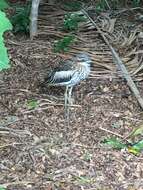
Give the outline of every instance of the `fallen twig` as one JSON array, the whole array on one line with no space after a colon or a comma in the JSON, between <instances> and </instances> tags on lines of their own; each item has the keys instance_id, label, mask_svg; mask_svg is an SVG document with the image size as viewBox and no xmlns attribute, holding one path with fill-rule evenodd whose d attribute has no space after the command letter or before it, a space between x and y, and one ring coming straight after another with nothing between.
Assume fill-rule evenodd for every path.
<instances>
[{"instance_id":1,"label":"fallen twig","mask_svg":"<svg viewBox=\"0 0 143 190\"><path fill-rule=\"evenodd\" d=\"M39 104L41 105L36 109L24 111L22 111L23 114L27 114L37 111L35 112L39 112L49 109L51 105L52 107L55 106L64 106L64 104L59 104L61 103L57 104L59 103L41 103L43 104ZM73 105L70 105L71 109L72 107L75 108L80 108L83 106L79 105L75 105L77 104ZM46 106L47 107L42 107L42 106Z\"/></svg>"},{"instance_id":2,"label":"fallen twig","mask_svg":"<svg viewBox=\"0 0 143 190\"><path fill-rule=\"evenodd\" d=\"M25 185L23 186L30 184L35 184L35 182L33 181L18 181L9 183L1 184L2 187L7 188L8 186L17 185Z\"/></svg>"},{"instance_id":3,"label":"fallen twig","mask_svg":"<svg viewBox=\"0 0 143 190\"><path fill-rule=\"evenodd\" d=\"M46 105L59 106L64 106L64 104L60 103L43 103L39 106L41 107ZM75 107L80 108L83 107L81 105L73 104L74 105L70 105L70 107L74 107L77 108Z\"/></svg>"},{"instance_id":4,"label":"fallen twig","mask_svg":"<svg viewBox=\"0 0 143 190\"><path fill-rule=\"evenodd\" d=\"M4 126L0 126L0 134L1 134L5 135L3 134L7 135L6 134L10 135L10 134L15 136L19 136L22 135L20 136L26 135L30 135L31 137L31 135L30 131L25 130L21 130L9 128L5 126L3 127Z\"/></svg>"},{"instance_id":5,"label":"fallen twig","mask_svg":"<svg viewBox=\"0 0 143 190\"><path fill-rule=\"evenodd\" d=\"M11 146L14 147L16 145L23 145L25 143L10 143L12 144L8 143L10 144L5 144L0 146L0 149L6 148Z\"/></svg>"},{"instance_id":6,"label":"fallen twig","mask_svg":"<svg viewBox=\"0 0 143 190\"><path fill-rule=\"evenodd\" d=\"M121 135L116 133L104 128L100 127L98 128L101 130L107 132L120 138L124 139L125 138Z\"/></svg>"},{"instance_id":7,"label":"fallen twig","mask_svg":"<svg viewBox=\"0 0 143 190\"><path fill-rule=\"evenodd\" d=\"M90 21L96 28L98 32L101 36L105 42L108 46L112 53L113 59L113 60L117 66L121 71L123 76L126 80L128 84L128 85L135 96L138 102L142 109L143 109L143 100L138 89L137 88L129 73L119 56L112 46L110 44L108 40L105 36L101 30L96 24L93 19L89 16L87 12L83 9L82 11L83 13Z\"/></svg>"}]
</instances>

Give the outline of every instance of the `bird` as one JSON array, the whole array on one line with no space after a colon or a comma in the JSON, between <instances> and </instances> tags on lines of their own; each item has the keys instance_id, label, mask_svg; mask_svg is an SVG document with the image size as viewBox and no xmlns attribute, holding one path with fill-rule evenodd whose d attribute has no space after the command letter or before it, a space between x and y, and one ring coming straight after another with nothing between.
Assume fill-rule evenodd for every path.
<instances>
[{"instance_id":1,"label":"bird","mask_svg":"<svg viewBox=\"0 0 143 190\"><path fill-rule=\"evenodd\" d=\"M77 54L70 59L66 60L65 61L61 63L56 67L46 76L42 85L55 86L64 86L66 87L65 91L65 95L64 99L65 103L64 102L65 110L65 116L69 121L69 106L71 106L71 99L73 87L77 85L83 80L87 78L88 78L89 75L91 70L91 59L87 53L86 52L82 52Z\"/></svg>"}]
</instances>

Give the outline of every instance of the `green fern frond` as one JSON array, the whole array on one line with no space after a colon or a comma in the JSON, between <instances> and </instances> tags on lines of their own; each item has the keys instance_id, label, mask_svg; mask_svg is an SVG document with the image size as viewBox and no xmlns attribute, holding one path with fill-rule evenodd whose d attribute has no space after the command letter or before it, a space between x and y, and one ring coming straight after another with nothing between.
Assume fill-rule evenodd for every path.
<instances>
[{"instance_id":1,"label":"green fern frond","mask_svg":"<svg viewBox=\"0 0 143 190\"><path fill-rule=\"evenodd\" d=\"M13 26L13 29L14 33L21 32L28 33L29 31L29 25L30 21L29 17L30 13L31 5L29 2L28 4L22 7L16 7L16 10L15 15L12 16L11 19L10 19Z\"/></svg>"},{"instance_id":2,"label":"green fern frond","mask_svg":"<svg viewBox=\"0 0 143 190\"><path fill-rule=\"evenodd\" d=\"M63 30L68 31L77 30L80 22L85 22L86 20L86 19L83 15L76 13L68 13L70 14L66 14L64 19Z\"/></svg>"},{"instance_id":3,"label":"green fern frond","mask_svg":"<svg viewBox=\"0 0 143 190\"><path fill-rule=\"evenodd\" d=\"M74 42L75 38L73 35L69 35L71 36L67 36L60 40L54 44L54 52L65 52L69 50L69 46Z\"/></svg>"}]
</instances>

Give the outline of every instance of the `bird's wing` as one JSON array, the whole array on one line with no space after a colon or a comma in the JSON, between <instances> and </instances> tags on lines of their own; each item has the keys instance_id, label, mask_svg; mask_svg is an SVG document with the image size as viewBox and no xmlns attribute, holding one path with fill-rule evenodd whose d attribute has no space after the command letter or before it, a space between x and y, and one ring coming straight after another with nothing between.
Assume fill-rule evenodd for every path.
<instances>
[{"instance_id":1,"label":"bird's wing","mask_svg":"<svg viewBox=\"0 0 143 190\"><path fill-rule=\"evenodd\" d=\"M56 84L54 85L58 84L56 85L60 84L59 85L66 82L70 81L70 80L72 77L74 73L74 66L73 61L68 60L68 61L61 63L60 63L58 67L54 68L54 70L50 72L46 78L45 77L44 84L48 83L46 84L54 84L52 85Z\"/></svg>"},{"instance_id":2,"label":"bird's wing","mask_svg":"<svg viewBox=\"0 0 143 190\"><path fill-rule=\"evenodd\" d=\"M65 60L67 61L63 61L59 63L58 67L55 68L54 71L66 71L74 69L74 67L75 63L74 65L75 61L71 60Z\"/></svg>"},{"instance_id":3,"label":"bird's wing","mask_svg":"<svg viewBox=\"0 0 143 190\"><path fill-rule=\"evenodd\" d=\"M56 72L53 78L53 81L51 81L55 84L59 84L60 85L61 84L62 86L62 84L70 81L75 71L71 70L67 70L69 71L60 71Z\"/></svg>"}]
</instances>

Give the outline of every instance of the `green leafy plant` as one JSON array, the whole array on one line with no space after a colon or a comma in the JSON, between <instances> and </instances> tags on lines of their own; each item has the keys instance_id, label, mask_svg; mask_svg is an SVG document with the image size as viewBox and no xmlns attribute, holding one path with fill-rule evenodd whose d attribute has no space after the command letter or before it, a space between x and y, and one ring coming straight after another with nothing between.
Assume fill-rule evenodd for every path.
<instances>
[{"instance_id":1,"label":"green leafy plant","mask_svg":"<svg viewBox=\"0 0 143 190\"><path fill-rule=\"evenodd\" d=\"M107 139L106 139L102 142L107 145L108 145L113 148L115 149L119 149L119 150L127 147L127 145L121 142L121 140L116 139L118 138L109 138Z\"/></svg>"},{"instance_id":2,"label":"green leafy plant","mask_svg":"<svg viewBox=\"0 0 143 190\"><path fill-rule=\"evenodd\" d=\"M123 143L121 139L113 138L108 138L104 140L103 143L111 147L112 148L120 150L124 148L127 148L125 149L129 151L127 152L134 154L134 155L138 155L142 150L143 152L143 140L139 140L139 141L135 143L130 140L130 142L128 139L127 143ZM139 135L143 133L142 124L141 126L131 132L128 136L128 138L131 138Z\"/></svg>"},{"instance_id":3,"label":"green leafy plant","mask_svg":"<svg viewBox=\"0 0 143 190\"><path fill-rule=\"evenodd\" d=\"M6 0L0 0L0 10L4 11L3 10L5 9L10 7L9 6Z\"/></svg>"},{"instance_id":4,"label":"green leafy plant","mask_svg":"<svg viewBox=\"0 0 143 190\"><path fill-rule=\"evenodd\" d=\"M4 12L0 11L0 22L1 20L0 25L0 71L4 69L10 68L8 55L7 54L7 50L4 44L4 40L3 35L5 31L13 29L12 28L12 26L10 22L6 16Z\"/></svg>"},{"instance_id":5,"label":"green leafy plant","mask_svg":"<svg viewBox=\"0 0 143 190\"><path fill-rule=\"evenodd\" d=\"M6 190L4 187L0 186L0 190Z\"/></svg>"},{"instance_id":6,"label":"green leafy plant","mask_svg":"<svg viewBox=\"0 0 143 190\"><path fill-rule=\"evenodd\" d=\"M141 0L132 0L131 3L132 1L132 6L135 7L139 6L141 2Z\"/></svg>"},{"instance_id":7,"label":"green leafy plant","mask_svg":"<svg viewBox=\"0 0 143 190\"><path fill-rule=\"evenodd\" d=\"M128 150L129 152L134 154L137 155L143 150L143 140L139 141L138 142L133 144L133 145L128 147Z\"/></svg>"},{"instance_id":8,"label":"green leafy plant","mask_svg":"<svg viewBox=\"0 0 143 190\"><path fill-rule=\"evenodd\" d=\"M136 136L141 135L143 134L143 124L140 125L136 128L132 130L132 131L128 136L128 138L132 138Z\"/></svg>"},{"instance_id":9,"label":"green leafy plant","mask_svg":"<svg viewBox=\"0 0 143 190\"><path fill-rule=\"evenodd\" d=\"M38 104L37 100L29 100L27 103L28 110L29 109L35 109L38 105Z\"/></svg>"},{"instance_id":10,"label":"green leafy plant","mask_svg":"<svg viewBox=\"0 0 143 190\"><path fill-rule=\"evenodd\" d=\"M138 142L134 143L128 147L128 150L129 152L134 154L137 155L143 150L143 140L139 140ZM141 123L137 128L133 129L129 135L128 134L128 138L133 139L135 139L135 137L143 135L143 124Z\"/></svg>"},{"instance_id":11,"label":"green leafy plant","mask_svg":"<svg viewBox=\"0 0 143 190\"><path fill-rule=\"evenodd\" d=\"M108 7L106 0L100 0L96 5L96 12L99 13L107 9Z\"/></svg>"},{"instance_id":12,"label":"green leafy plant","mask_svg":"<svg viewBox=\"0 0 143 190\"><path fill-rule=\"evenodd\" d=\"M31 5L29 2L28 4L24 5L21 7L17 7L15 8L16 12L15 13L10 19L13 26L13 29L14 33L21 32L28 33L29 31L29 25L30 21L29 17L30 13Z\"/></svg>"},{"instance_id":13,"label":"green leafy plant","mask_svg":"<svg viewBox=\"0 0 143 190\"><path fill-rule=\"evenodd\" d=\"M86 18L82 15L75 13L69 13L71 14L66 14L64 20L63 30L64 30L68 31L77 30L80 22L82 22L86 21Z\"/></svg>"},{"instance_id":14,"label":"green leafy plant","mask_svg":"<svg viewBox=\"0 0 143 190\"><path fill-rule=\"evenodd\" d=\"M67 36L60 40L54 44L54 52L65 52L69 50L69 46L74 42L75 38L73 35L69 35L71 36Z\"/></svg>"}]
</instances>

